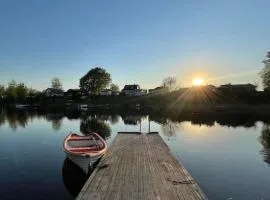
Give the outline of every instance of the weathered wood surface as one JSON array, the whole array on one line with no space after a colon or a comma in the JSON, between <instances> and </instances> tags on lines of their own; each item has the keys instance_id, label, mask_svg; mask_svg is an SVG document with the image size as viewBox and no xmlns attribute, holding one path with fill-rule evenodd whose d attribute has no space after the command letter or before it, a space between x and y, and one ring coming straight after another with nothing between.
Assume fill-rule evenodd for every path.
<instances>
[{"instance_id":1,"label":"weathered wood surface","mask_svg":"<svg viewBox=\"0 0 270 200\"><path fill-rule=\"evenodd\" d=\"M78 200L82 200L121 199L125 200L130 199L138 200L149 199L165 200L170 199L192 200L207 199L203 193L184 167L173 157L167 146L158 134L134 134L122 133L117 135L112 145L107 153L102 159L97 167L89 178L85 185L82 189L77 198Z\"/></svg>"}]
</instances>

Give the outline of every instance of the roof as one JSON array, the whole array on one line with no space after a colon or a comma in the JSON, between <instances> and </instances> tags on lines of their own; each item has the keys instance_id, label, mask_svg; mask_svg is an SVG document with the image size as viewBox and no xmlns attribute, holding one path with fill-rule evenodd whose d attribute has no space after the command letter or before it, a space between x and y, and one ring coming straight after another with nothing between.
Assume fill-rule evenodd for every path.
<instances>
[{"instance_id":1,"label":"roof","mask_svg":"<svg viewBox=\"0 0 270 200\"><path fill-rule=\"evenodd\" d=\"M69 89L65 92L80 92L80 89Z\"/></svg>"},{"instance_id":2,"label":"roof","mask_svg":"<svg viewBox=\"0 0 270 200\"><path fill-rule=\"evenodd\" d=\"M45 91L49 90L54 93L62 93L65 92L61 89L51 88L47 88Z\"/></svg>"},{"instance_id":3,"label":"roof","mask_svg":"<svg viewBox=\"0 0 270 200\"><path fill-rule=\"evenodd\" d=\"M247 84L230 84L220 85L220 87L248 87L246 86L251 87L257 87L254 85L249 83Z\"/></svg>"}]
</instances>

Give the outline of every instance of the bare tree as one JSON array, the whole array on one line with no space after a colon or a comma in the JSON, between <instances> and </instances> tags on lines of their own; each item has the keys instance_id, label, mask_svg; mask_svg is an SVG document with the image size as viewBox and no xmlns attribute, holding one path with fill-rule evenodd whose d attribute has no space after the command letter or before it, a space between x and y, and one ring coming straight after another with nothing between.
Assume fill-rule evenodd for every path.
<instances>
[{"instance_id":1,"label":"bare tree","mask_svg":"<svg viewBox=\"0 0 270 200\"><path fill-rule=\"evenodd\" d=\"M119 86L116 84L112 83L110 86L110 89L114 92L119 92Z\"/></svg>"},{"instance_id":2,"label":"bare tree","mask_svg":"<svg viewBox=\"0 0 270 200\"><path fill-rule=\"evenodd\" d=\"M51 87L57 89L62 89L62 84L59 78L55 77L51 80Z\"/></svg>"},{"instance_id":3,"label":"bare tree","mask_svg":"<svg viewBox=\"0 0 270 200\"><path fill-rule=\"evenodd\" d=\"M267 59L263 60L264 68L261 70L260 75L262 79L262 83L264 88L270 87L270 52L267 52L266 58Z\"/></svg>"},{"instance_id":4,"label":"bare tree","mask_svg":"<svg viewBox=\"0 0 270 200\"><path fill-rule=\"evenodd\" d=\"M162 83L162 86L169 89L169 90L173 90L176 89L176 84L177 82L176 77L168 77L164 79Z\"/></svg>"}]
</instances>

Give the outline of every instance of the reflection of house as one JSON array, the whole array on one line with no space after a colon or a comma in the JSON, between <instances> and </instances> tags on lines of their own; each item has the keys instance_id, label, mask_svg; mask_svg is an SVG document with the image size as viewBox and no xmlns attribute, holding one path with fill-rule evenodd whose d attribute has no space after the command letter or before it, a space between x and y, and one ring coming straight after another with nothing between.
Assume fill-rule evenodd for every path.
<instances>
[{"instance_id":1,"label":"reflection of house","mask_svg":"<svg viewBox=\"0 0 270 200\"><path fill-rule=\"evenodd\" d=\"M81 92L80 89L70 89L68 90L64 93L67 98L72 99L79 98L81 96Z\"/></svg>"},{"instance_id":2,"label":"reflection of house","mask_svg":"<svg viewBox=\"0 0 270 200\"><path fill-rule=\"evenodd\" d=\"M235 85L229 84L225 84L227 85L220 85L219 89L227 91L238 92L255 92L256 90L256 86L251 84L233 84Z\"/></svg>"},{"instance_id":3,"label":"reflection of house","mask_svg":"<svg viewBox=\"0 0 270 200\"><path fill-rule=\"evenodd\" d=\"M42 93L47 97L63 97L64 95L64 91L62 89L48 88Z\"/></svg>"},{"instance_id":4,"label":"reflection of house","mask_svg":"<svg viewBox=\"0 0 270 200\"><path fill-rule=\"evenodd\" d=\"M99 94L102 96L111 96L112 95L112 91L109 89L105 89L101 90Z\"/></svg>"},{"instance_id":5,"label":"reflection of house","mask_svg":"<svg viewBox=\"0 0 270 200\"><path fill-rule=\"evenodd\" d=\"M129 115L130 116L126 116L122 117L124 122L124 124L131 125L137 125L140 121L142 117L141 116Z\"/></svg>"},{"instance_id":6,"label":"reflection of house","mask_svg":"<svg viewBox=\"0 0 270 200\"><path fill-rule=\"evenodd\" d=\"M125 85L123 90L122 91L123 94L127 96L141 96L146 94L147 92L146 90L140 89L140 86L135 84L133 85Z\"/></svg>"}]
</instances>

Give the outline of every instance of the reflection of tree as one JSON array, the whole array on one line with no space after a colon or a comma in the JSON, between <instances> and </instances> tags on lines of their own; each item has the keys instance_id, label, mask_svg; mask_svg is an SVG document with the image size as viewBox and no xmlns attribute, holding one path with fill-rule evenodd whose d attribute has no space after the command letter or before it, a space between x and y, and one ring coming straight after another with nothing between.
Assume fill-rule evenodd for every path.
<instances>
[{"instance_id":1,"label":"reflection of tree","mask_svg":"<svg viewBox=\"0 0 270 200\"><path fill-rule=\"evenodd\" d=\"M215 121L213 120L208 120L207 118L204 118L200 119L195 119L191 120L191 124L198 125L202 125L211 126L209 127L214 126Z\"/></svg>"},{"instance_id":2,"label":"reflection of tree","mask_svg":"<svg viewBox=\"0 0 270 200\"><path fill-rule=\"evenodd\" d=\"M159 124L166 124L167 122L167 118L157 114L153 115L149 115L149 120L153 121Z\"/></svg>"},{"instance_id":3,"label":"reflection of tree","mask_svg":"<svg viewBox=\"0 0 270 200\"><path fill-rule=\"evenodd\" d=\"M5 113L3 110L0 114L0 127L5 124L6 119L5 114Z\"/></svg>"},{"instance_id":4,"label":"reflection of tree","mask_svg":"<svg viewBox=\"0 0 270 200\"><path fill-rule=\"evenodd\" d=\"M17 119L18 123L21 127L25 128L28 123L29 118L29 114L28 113L24 111L19 111L21 112L17 112Z\"/></svg>"},{"instance_id":5,"label":"reflection of tree","mask_svg":"<svg viewBox=\"0 0 270 200\"><path fill-rule=\"evenodd\" d=\"M24 128L28 123L29 115L30 114L25 111L17 111L17 112L12 110L8 110L6 111L6 115L10 128L13 128L11 129L15 130L20 126Z\"/></svg>"},{"instance_id":6,"label":"reflection of tree","mask_svg":"<svg viewBox=\"0 0 270 200\"><path fill-rule=\"evenodd\" d=\"M62 119L58 119L60 120L52 120L52 128L56 131L60 130L62 123Z\"/></svg>"},{"instance_id":7,"label":"reflection of tree","mask_svg":"<svg viewBox=\"0 0 270 200\"><path fill-rule=\"evenodd\" d=\"M104 138L106 138L110 136L111 134L111 129L109 125L103 121L95 118L87 118L82 120L80 126L80 131L85 134L92 132L96 132L97 133Z\"/></svg>"},{"instance_id":8,"label":"reflection of tree","mask_svg":"<svg viewBox=\"0 0 270 200\"><path fill-rule=\"evenodd\" d=\"M265 163L266 161L269 165L270 163L270 126L266 124L264 124L262 128L260 139L260 141L264 148L263 149L261 152L263 155Z\"/></svg>"},{"instance_id":9,"label":"reflection of tree","mask_svg":"<svg viewBox=\"0 0 270 200\"><path fill-rule=\"evenodd\" d=\"M140 121L141 121L143 117L139 115L124 115L126 116L122 116L122 117L124 124L131 125L138 125Z\"/></svg>"},{"instance_id":10,"label":"reflection of tree","mask_svg":"<svg viewBox=\"0 0 270 200\"><path fill-rule=\"evenodd\" d=\"M60 130L62 124L62 120L64 116L64 113L58 112L60 113L47 113L46 118L47 120L52 122L52 128L56 131Z\"/></svg>"},{"instance_id":11,"label":"reflection of tree","mask_svg":"<svg viewBox=\"0 0 270 200\"><path fill-rule=\"evenodd\" d=\"M249 115L241 115L233 116L229 115L225 115L216 120L220 125L225 126L225 125L229 127L239 127L239 126L247 128L254 127L255 125L256 120L252 120Z\"/></svg>"},{"instance_id":12,"label":"reflection of tree","mask_svg":"<svg viewBox=\"0 0 270 200\"><path fill-rule=\"evenodd\" d=\"M109 120L111 124L117 124L119 121L119 116L117 115L111 115L110 119Z\"/></svg>"},{"instance_id":13,"label":"reflection of tree","mask_svg":"<svg viewBox=\"0 0 270 200\"><path fill-rule=\"evenodd\" d=\"M178 123L174 123L170 121L167 121L167 123L163 124L161 127L163 134L169 137L170 137L176 134L176 133L179 129L180 128Z\"/></svg>"}]
</instances>

